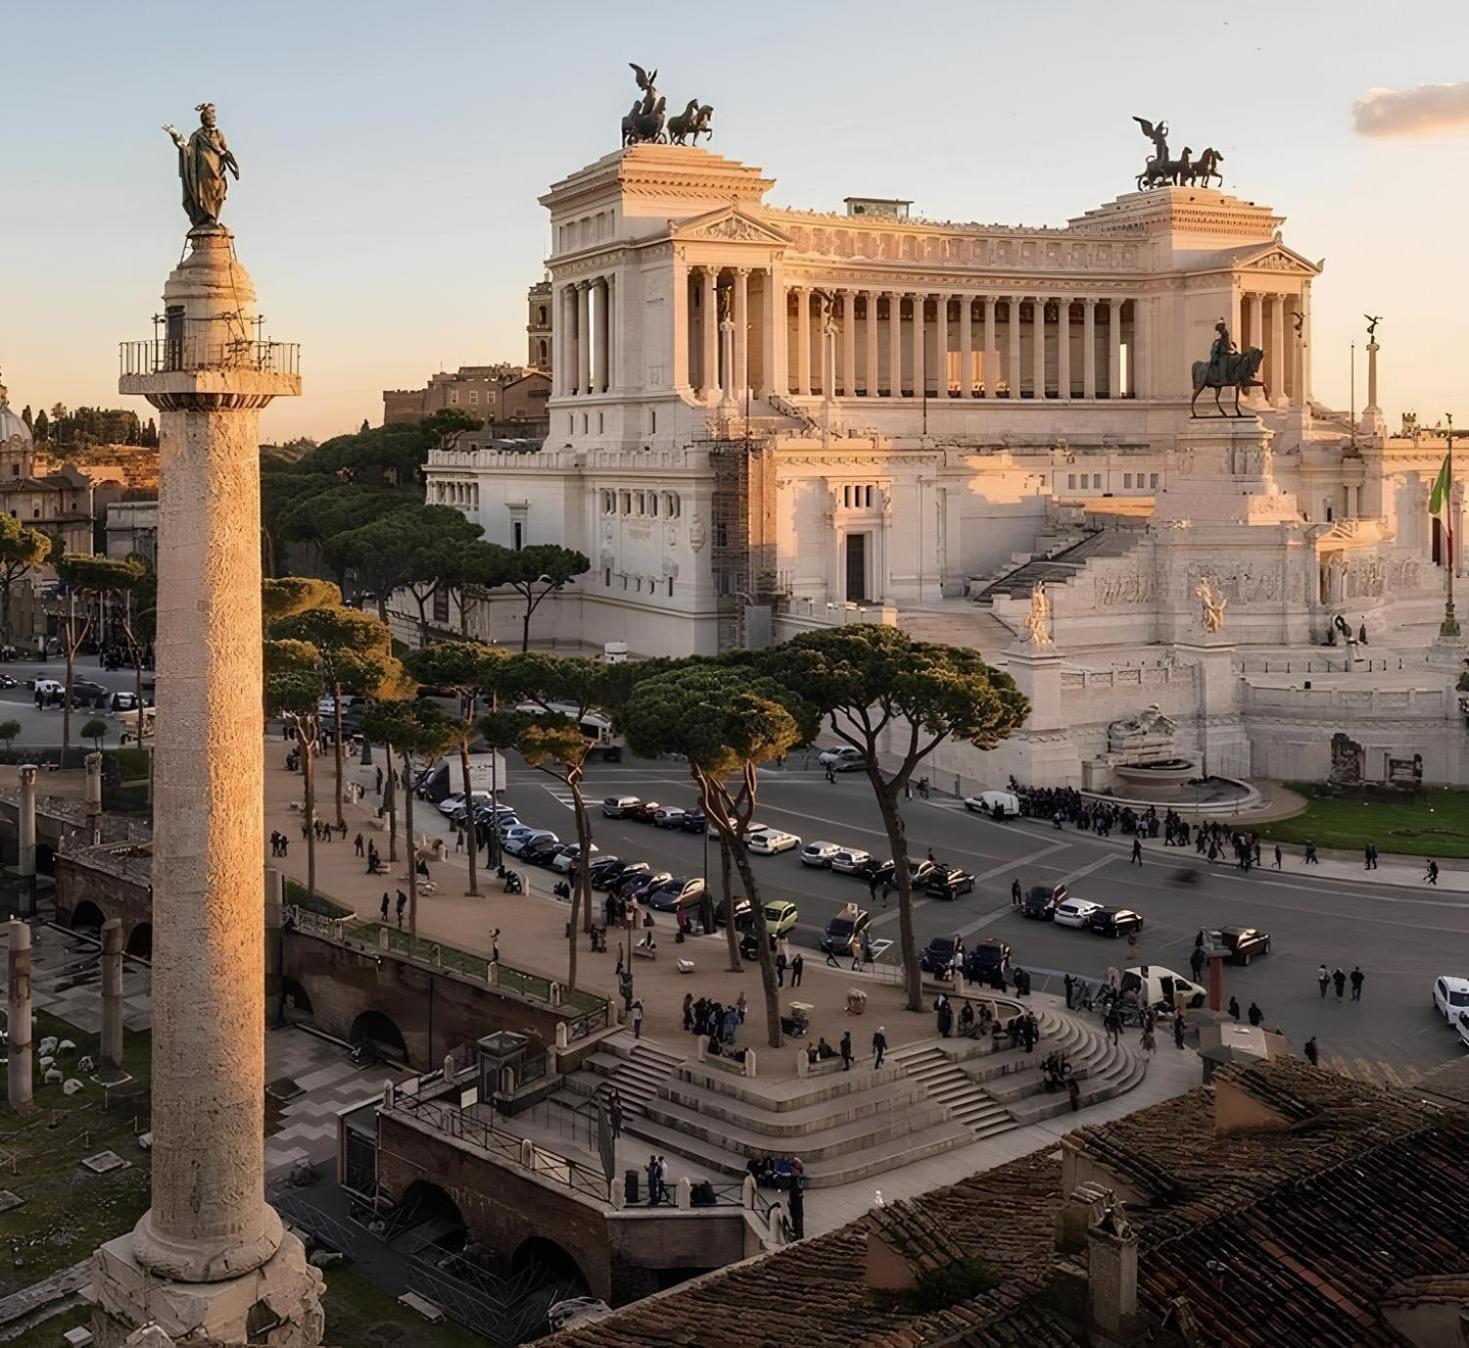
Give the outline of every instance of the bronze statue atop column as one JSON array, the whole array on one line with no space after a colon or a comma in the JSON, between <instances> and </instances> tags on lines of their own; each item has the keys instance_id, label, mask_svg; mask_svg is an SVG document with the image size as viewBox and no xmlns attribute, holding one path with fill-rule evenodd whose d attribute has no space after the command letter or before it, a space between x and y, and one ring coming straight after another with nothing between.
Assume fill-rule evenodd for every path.
<instances>
[{"instance_id":1,"label":"bronze statue atop column","mask_svg":"<svg viewBox=\"0 0 1469 1348\"><path fill-rule=\"evenodd\" d=\"M217 126L215 108L212 103L203 103L194 109L200 113L201 125L187 138L169 123L163 127L177 145L179 153L179 173L183 190L183 206L193 229L211 231L221 230L219 215L227 194L229 172L239 179L239 166Z\"/></svg>"}]
</instances>

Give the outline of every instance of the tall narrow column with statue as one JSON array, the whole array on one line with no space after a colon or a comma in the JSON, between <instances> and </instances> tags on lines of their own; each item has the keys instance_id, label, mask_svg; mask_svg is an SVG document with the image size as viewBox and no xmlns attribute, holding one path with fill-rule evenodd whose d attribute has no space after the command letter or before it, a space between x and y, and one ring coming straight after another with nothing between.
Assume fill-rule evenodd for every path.
<instances>
[{"instance_id":1,"label":"tall narrow column with statue","mask_svg":"<svg viewBox=\"0 0 1469 1348\"><path fill-rule=\"evenodd\" d=\"M228 179L239 170L207 104L200 107L201 125L188 138L166 126L179 148L179 171L190 224L186 255L164 284L164 334L122 347L121 393L143 395L161 414L157 622L156 810L153 847L152 1204L133 1231L105 1243L93 1257L95 1343L111 1348L148 1323L194 1348L242 1344L311 1348L322 1338L321 1277L264 1198L264 1076L263 739L257 713L263 699L258 412L275 397L300 394L296 348L262 340L251 279L235 257L233 236L218 222Z\"/></svg>"}]
</instances>

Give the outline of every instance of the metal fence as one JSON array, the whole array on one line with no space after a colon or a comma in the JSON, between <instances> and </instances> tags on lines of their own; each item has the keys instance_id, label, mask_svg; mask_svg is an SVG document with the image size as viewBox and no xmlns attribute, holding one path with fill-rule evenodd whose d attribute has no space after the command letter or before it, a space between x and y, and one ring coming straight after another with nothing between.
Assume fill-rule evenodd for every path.
<instances>
[{"instance_id":1,"label":"metal fence","mask_svg":"<svg viewBox=\"0 0 1469 1348\"><path fill-rule=\"evenodd\" d=\"M242 338L221 341L190 337L166 338L120 344L120 375L135 376L174 372L191 372L213 370L241 370L294 376L299 374L299 344Z\"/></svg>"}]
</instances>

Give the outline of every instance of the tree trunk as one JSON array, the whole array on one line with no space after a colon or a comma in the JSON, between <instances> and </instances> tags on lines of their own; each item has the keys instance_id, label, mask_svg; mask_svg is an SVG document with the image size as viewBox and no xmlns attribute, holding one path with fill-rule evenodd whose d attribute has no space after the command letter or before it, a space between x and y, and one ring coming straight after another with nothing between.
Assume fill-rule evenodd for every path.
<instances>
[{"instance_id":1,"label":"tree trunk","mask_svg":"<svg viewBox=\"0 0 1469 1348\"><path fill-rule=\"evenodd\" d=\"M307 861L307 894L309 899L315 899L315 868L316 854L314 780L314 741L307 738L302 722L298 719L296 723L297 744L300 753L303 777L303 813L306 826Z\"/></svg>"},{"instance_id":2,"label":"tree trunk","mask_svg":"<svg viewBox=\"0 0 1469 1348\"><path fill-rule=\"evenodd\" d=\"M590 869L591 827L581 789L582 768L568 770L566 782L572 794L579 855L571 897L571 910L568 926L568 991L576 988L577 955L577 942L579 934L578 916L585 916L589 930L591 911Z\"/></svg>"},{"instance_id":3,"label":"tree trunk","mask_svg":"<svg viewBox=\"0 0 1469 1348\"><path fill-rule=\"evenodd\" d=\"M343 735L342 692L340 681L334 681L333 686L334 699L335 769L335 822L339 829L344 828L343 801L344 756Z\"/></svg>"},{"instance_id":4,"label":"tree trunk","mask_svg":"<svg viewBox=\"0 0 1469 1348\"><path fill-rule=\"evenodd\" d=\"M459 740L459 750L463 789L467 807L465 831L469 883L468 894L475 897L479 894L477 873L478 861L478 842L474 800L472 791L469 740L467 734ZM491 805L496 804L492 798ZM471 714L470 723L474 720Z\"/></svg>"},{"instance_id":5,"label":"tree trunk","mask_svg":"<svg viewBox=\"0 0 1469 1348\"><path fill-rule=\"evenodd\" d=\"M408 929L411 935L416 935L416 906L417 894L416 871L417 864L416 845L413 829L413 806L414 794L411 775L411 753L405 750L402 755L405 784L403 793L405 804L404 811L405 845L408 863Z\"/></svg>"},{"instance_id":6,"label":"tree trunk","mask_svg":"<svg viewBox=\"0 0 1469 1348\"><path fill-rule=\"evenodd\" d=\"M728 841L721 834L720 839L721 882L721 900L725 916L728 955L730 972L742 972L739 937L736 930L734 897L732 882L732 861Z\"/></svg>"},{"instance_id":7,"label":"tree trunk","mask_svg":"<svg viewBox=\"0 0 1469 1348\"><path fill-rule=\"evenodd\" d=\"M776 971L767 926L755 879L743 838L737 835L729 839L730 850L751 906L768 1027L768 1043L772 1049L781 1049L783 1042Z\"/></svg>"},{"instance_id":8,"label":"tree trunk","mask_svg":"<svg viewBox=\"0 0 1469 1348\"><path fill-rule=\"evenodd\" d=\"M912 881L905 825L898 804L899 778L888 784L883 783L872 766L869 772L892 852L894 867L894 879L898 889L900 936L908 1010L917 1012L922 1010L921 981L913 923L912 898ZM869 757L869 763L875 765L875 757Z\"/></svg>"},{"instance_id":9,"label":"tree trunk","mask_svg":"<svg viewBox=\"0 0 1469 1348\"><path fill-rule=\"evenodd\" d=\"M523 618L522 654L527 653L529 646L529 629L533 611L533 607L528 600L526 611Z\"/></svg>"},{"instance_id":10,"label":"tree trunk","mask_svg":"<svg viewBox=\"0 0 1469 1348\"><path fill-rule=\"evenodd\" d=\"M391 864L397 861L397 814L396 809L397 779L396 770L393 763L393 750L391 745L384 744L384 751L386 771L384 797L384 803L389 819L388 836L389 850L388 860Z\"/></svg>"},{"instance_id":11,"label":"tree trunk","mask_svg":"<svg viewBox=\"0 0 1469 1348\"><path fill-rule=\"evenodd\" d=\"M66 754L70 744L70 726L74 669L74 660L78 643L75 639L75 596L72 592L68 597L68 614L66 626L65 655L65 686L63 702L63 740L61 766L65 767Z\"/></svg>"}]
</instances>

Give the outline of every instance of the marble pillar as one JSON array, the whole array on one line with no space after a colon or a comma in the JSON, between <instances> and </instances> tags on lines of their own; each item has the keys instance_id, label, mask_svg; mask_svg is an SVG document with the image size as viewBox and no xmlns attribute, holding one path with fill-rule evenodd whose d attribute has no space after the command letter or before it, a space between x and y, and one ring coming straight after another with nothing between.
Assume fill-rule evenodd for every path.
<instances>
[{"instance_id":1,"label":"marble pillar","mask_svg":"<svg viewBox=\"0 0 1469 1348\"><path fill-rule=\"evenodd\" d=\"M997 396L999 377L998 371L999 363L996 330L996 298L991 295L984 298L983 362L982 378L984 395L989 398Z\"/></svg>"},{"instance_id":2,"label":"marble pillar","mask_svg":"<svg viewBox=\"0 0 1469 1348\"><path fill-rule=\"evenodd\" d=\"M1012 295L1007 298L1008 357L1005 375L1009 398L1018 400L1021 396L1021 382L1020 378L1021 354L1020 297Z\"/></svg>"},{"instance_id":3,"label":"marble pillar","mask_svg":"<svg viewBox=\"0 0 1469 1348\"><path fill-rule=\"evenodd\" d=\"M733 396L742 402L750 388L748 355L749 347L749 268L741 267L735 269L734 296L734 357Z\"/></svg>"},{"instance_id":4,"label":"marble pillar","mask_svg":"<svg viewBox=\"0 0 1469 1348\"><path fill-rule=\"evenodd\" d=\"M230 233L218 226L190 231L187 252L164 286L164 307L181 311L192 339L166 369L122 376L120 392L145 396L160 412L158 532L156 793L152 881L152 1204L131 1233L108 1241L93 1255L93 1335L100 1348L114 1348L148 1321L197 1348L249 1343L275 1348L314 1348L322 1338L321 1277L264 1198L264 917L260 886L263 845L263 743L257 717L220 715L221 707L259 708L262 696L259 410L275 398L301 392L293 350L256 339L254 285L236 258Z\"/></svg>"},{"instance_id":5,"label":"marble pillar","mask_svg":"<svg viewBox=\"0 0 1469 1348\"><path fill-rule=\"evenodd\" d=\"M920 399L926 395L928 374L925 357L925 319L926 295L919 293L912 296L911 342L912 354L912 395Z\"/></svg>"},{"instance_id":6,"label":"marble pillar","mask_svg":"<svg viewBox=\"0 0 1469 1348\"><path fill-rule=\"evenodd\" d=\"M84 760L85 775L84 798L88 833L92 846L101 842L100 824L102 809L102 777L103 755L95 751L87 754Z\"/></svg>"},{"instance_id":7,"label":"marble pillar","mask_svg":"<svg viewBox=\"0 0 1469 1348\"><path fill-rule=\"evenodd\" d=\"M877 396L879 384L878 335L878 306L876 293L870 291L865 294L865 396L872 398Z\"/></svg>"},{"instance_id":8,"label":"marble pillar","mask_svg":"<svg viewBox=\"0 0 1469 1348\"><path fill-rule=\"evenodd\" d=\"M1086 297L1083 301L1084 310L1083 325L1083 399L1094 400L1097 394L1095 313L1097 302L1093 297Z\"/></svg>"},{"instance_id":9,"label":"marble pillar","mask_svg":"<svg viewBox=\"0 0 1469 1348\"><path fill-rule=\"evenodd\" d=\"M31 932L27 923L12 918L8 923L7 977L8 1057L7 1072L8 1104L12 1111L23 1111L31 1108L33 1092L32 1018L31 999Z\"/></svg>"},{"instance_id":10,"label":"marble pillar","mask_svg":"<svg viewBox=\"0 0 1469 1348\"><path fill-rule=\"evenodd\" d=\"M1058 376L1057 385L1058 397L1063 400L1070 400L1072 396L1071 371L1070 300L1064 295L1057 298L1058 314L1057 350L1058 358Z\"/></svg>"},{"instance_id":11,"label":"marble pillar","mask_svg":"<svg viewBox=\"0 0 1469 1348\"><path fill-rule=\"evenodd\" d=\"M579 282L576 289L577 318L576 337L576 365L577 393L584 396L590 392L592 344L590 326L591 305L590 294L590 282Z\"/></svg>"},{"instance_id":12,"label":"marble pillar","mask_svg":"<svg viewBox=\"0 0 1469 1348\"><path fill-rule=\"evenodd\" d=\"M115 917L105 920L101 930L101 1021L100 1054L104 1067L115 1071L122 1068L124 1055L123 993L123 936L121 919Z\"/></svg>"},{"instance_id":13,"label":"marble pillar","mask_svg":"<svg viewBox=\"0 0 1469 1348\"><path fill-rule=\"evenodd\" d=\"M1271 306L1272 310L1271 335L1269 350L1270 378L1270 388L1273 404L1277 406L1285 406L1288 402L1285 384L1285 296L1278 294L1272 297Z\"/></svg>"},{"instance_id":14,"label":"marble pillar","mask_svg":"<svg viewBox=\"0 0 1469 1348\"><path fill-rule=\"evenodd\" d=\"M1032 299L1032 362L1033 366L1032 387L1033 400L1044 400L1047 395L1047 387L1046 368L1047 362L1045 332L1046 316L1046 302L1044 297L1038 296Z\"/></svg>"},{"instance_id":15,"label":"marble pillar","mask_svg":"<svg viewBox=\"0 0 1469 1348\"><path fill-rule=\"evenodd\" d=\"M1121 374L1121 347L1122 309L1124 301L1114 297L1109 303L1107 393L1109 401L1123 397L1123 390Z\"/></svg>"},{"instance_id":16,"label":"marble pillar","mask_svg":"<svg viewBox=\"0 0 1469 1348\"><path fill-rule=\"evenodd\" d=\"M972 315L973 297L964 293L960 297L960 367L958 390L961 398L970 398L973 393L973 346Z\"/></svg>"},{"instance_id":17,"label":"marble pillar","mask_svg":"<svg viewBox=\"0 0 1469 1348\"><path fill-rule=\"evenodd\" d=\"M899 292L888 292L889 330L889 395L896 398L902 395L901 320L901 310L902 298Z\"/></svg>"},{"instance_id":18,"label":"marble pillar","mask_svg":"<svg viewBox=\"0 0 1469 1348\"><path fill-rule=\"evenodd\" d=\"M798 303L797 322L797 390L800 395L810 396L812 392L811 367L810 300L810 290L806 287L797 287L795 291Z\"/></svg>"},{"instance_id":19,"label":"marble pillar","mask_svg":"<svg viewBox=\"0 0 1469 1348\"><path fill-rule=\"evenodd\" d=\"M842 292L842 369L840 386L843 396L849 398L856 396L856 291L849 289Z\"/></svg>"},{"instance_id":20,"label":"marble pillar","mask_svg":"<svg viewBox=\"0 0 1469 1348\"><path fill-rule=\"evenodd\" d=\"M19 770L18 873L21 877L33 880L36 874L36 809L38 768L34 765L22 765Z\"/></svg>"}]
</instances>

